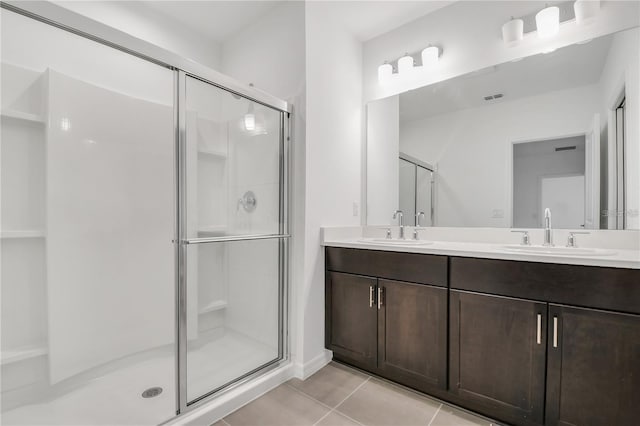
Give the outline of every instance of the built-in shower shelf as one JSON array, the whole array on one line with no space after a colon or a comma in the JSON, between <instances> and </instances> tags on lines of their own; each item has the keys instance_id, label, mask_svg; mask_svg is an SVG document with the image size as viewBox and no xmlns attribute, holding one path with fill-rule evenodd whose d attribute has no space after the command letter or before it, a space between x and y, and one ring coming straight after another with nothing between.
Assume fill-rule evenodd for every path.
<instances>
[{"instance_id":1,"label":"built-in shower shelf","mask_svg":"<svg viewBox=\"0 0 640 426\"><path fill-rule=\"evenodd\" d=\"M41 115L24 112L16 110L9 110L5 109L7 110L2 110L1 115L3 117L40 124L45 124L45 119Z\"/></svg>"},{"instance_id":2,"label":"built-in shower shelf","mask_svg":"<svg viewBox=\"0 0 640 426\"><path fill-rule=\"evenodd\" d=\"M24 238L22 239L31 238L45 238L45 232L41 230L13 230L11 231L4 231L0 232L0 238L5 239L13 239Z\"/></svg>"},{"instance_id":3,"label":"built-in shower shelf","mask_svg":"<svg viewBox=\"0 0 640 426\"><path fill-rule=\"evenodd\" d=\"M48 351L47 347L32 346L27 347L23 347L10 350L3 350L1 353L1 365L5 365L22 361L40 356L47 355Z\"/></svg>"},{"instance_id":4,"label":"built-in shower shelf","mask_svg":"<svg viewBox=\"0 0 640 426\"><path fill-rule=\"evenodd\" d=\"M200 309L199 312L201 314L220 310L226 308L228 304L226 300L216 300L205 306Z\"/></svg>"},{"instance_id":5,"label":"built-in shower shelf","mask_svg":"<svg viewBox=\"0 0 640 426\"><path fill-rule=\"evenodd\" d=\"M226 152L213 150L202 149L198 149L198 153L207 156L212 157L216 157L222 159L226 159L228 155Z\"/></svg>"}]
</instances>

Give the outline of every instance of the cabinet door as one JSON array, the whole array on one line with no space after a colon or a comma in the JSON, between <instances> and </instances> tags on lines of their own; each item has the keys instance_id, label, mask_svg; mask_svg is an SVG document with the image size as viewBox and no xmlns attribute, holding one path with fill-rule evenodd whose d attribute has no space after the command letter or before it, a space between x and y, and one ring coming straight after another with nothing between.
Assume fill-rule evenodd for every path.
<instances>
[{"instance_id":1,"label":"cabinet door","mask_svg":"<svg viewBox=\"0 0 640 426\"><path fill-rule=\"evenodd\" d=\"M516 424L525 424L529 422L542 423L545 385L546 329L547 304L531 301L452 290L450 298L450 391L469 403L469 407L484 412L490 412L492 416Z\"/></svg>"},{"instance_id":2,"label":"cabinet door","mask_svg":"<svg viewBox=\"0 0 640 426\"><path fill-rule=\"evenodd\" d=\"M546 423L550 425L637 425L640 418L640 316L614 313L587 309L550 305L547 390L547 410Z\"/></svg>"},{"instance_id":3,"label":"cabinet door","mask_svg":"<svg viewBox=\"0 0 640 426\"><path fill-rule=\"evenodd\" d=\"M382 376L419 389L446 388L446 365L447 295L447 289L425 285L378 279L379 288L378 341L378 367Z\"/></svg>"},{"instance_id":4,"label":"cabinet door","mask_svg":"<svg viewBox=\"0 0 640 426\"><path fill-rule=\"evenodd\" d=\"M377 279L344 273L328 272L326 287L326 347L334 352L337 357L351 362L363 368L375 368L377 359L377 310L375 300Z\"/></svg>"}]
</instances>

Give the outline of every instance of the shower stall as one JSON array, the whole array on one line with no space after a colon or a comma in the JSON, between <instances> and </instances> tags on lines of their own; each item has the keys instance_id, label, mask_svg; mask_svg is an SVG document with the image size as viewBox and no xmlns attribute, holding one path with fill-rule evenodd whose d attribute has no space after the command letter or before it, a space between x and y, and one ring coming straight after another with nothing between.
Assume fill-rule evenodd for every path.
<instances>
[{"instance_id":1,"label":"shower stall","mask_svg":"<svg viewBox=\"0 0 640 426\"><path fill-rule=\"evenodd\" d=\"M2 3L1 66L1 284L2 424L21 424L160 424L287 361L287 324L289 105L281 100L156 47L52 5L37 3L18 6Z\"/></svg>"}]
</instances>

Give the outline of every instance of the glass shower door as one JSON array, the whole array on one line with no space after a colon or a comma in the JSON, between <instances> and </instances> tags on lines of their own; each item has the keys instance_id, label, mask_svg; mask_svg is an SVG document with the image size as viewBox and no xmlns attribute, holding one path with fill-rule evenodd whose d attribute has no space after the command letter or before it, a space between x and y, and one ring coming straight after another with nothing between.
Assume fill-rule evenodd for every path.
<instances>
[{"instance_id":1,"label":"glass shower door","mask_svg":"<svg viewBox=\"0 0 640 426\"><path fill-rule=\"evenodd\" d=\"M283 113L187 75L184 86L187 107L181 117L184 128L184 170L182 174L184 196L183 254L186 258L183 281L186 302L183 308L184 325L182 341L186 367L186 404L193 403L282 358L283 267L286 239L284 207L285 203Z\"/></svg>"},{"instance_id":2,"label":"glass shower door","mask_svg":"<svg viewBox=\"0 0 640 426\"><path fill-rule=\"evenodd\" d=\"M173 110L174 74L172 70L3 8L0 15L2 96L0 152L1 162L1 336L1 423L5 425L146 425L162 423L176 414L175 358L174 203L174 141Z\"/></svg>"}]
</instances>

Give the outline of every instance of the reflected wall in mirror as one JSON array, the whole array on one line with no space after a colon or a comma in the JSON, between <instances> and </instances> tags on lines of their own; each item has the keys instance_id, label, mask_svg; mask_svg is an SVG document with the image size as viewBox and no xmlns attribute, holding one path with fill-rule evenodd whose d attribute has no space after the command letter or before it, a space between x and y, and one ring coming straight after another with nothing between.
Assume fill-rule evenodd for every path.
<instances>
[{"instance_id":1,"label":"reflected wall in mirror","mask_svg":"<svg viewBox=\"0 0 640 426\"><path fill-rule=\"evenodd\" d=\"M414 224L416 212L425 211L427 219L420 224L424 226L514 227L542 227L544 208L552 210L552 226L556 228L623 229L640 229L640 30L635 28L517 61L503 64L370 103L367 110L367 225L388 225L396 208L405 211L405 224ZM428 185L419 185L414 171L404 162L408 157L413 164L426 164L434 171ZM418 199L429 199L429 205L416 207Z\"/></svg>"}]
</instances>

